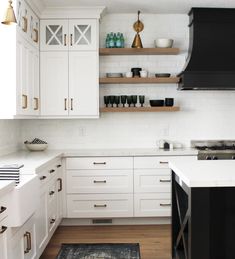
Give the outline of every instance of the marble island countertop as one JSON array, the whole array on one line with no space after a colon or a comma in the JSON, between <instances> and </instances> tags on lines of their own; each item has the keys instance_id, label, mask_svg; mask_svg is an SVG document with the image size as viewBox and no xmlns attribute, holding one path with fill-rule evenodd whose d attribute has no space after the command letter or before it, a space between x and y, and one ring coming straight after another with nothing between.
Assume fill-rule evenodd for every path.
<instances>
[{"instance_id":1,"label":"marble island countertop","mask_svg":"<svg viewBox=\"0 0 235 259\"><path fill-rule=\"evenodd\" d=\"M235 187L235 160L199 160L195 157L179 157L177 158L172 158L169 163L169 167L172 169L179 178L181 182L182 181L189 187Z\"/></svg>"}]
</instances>

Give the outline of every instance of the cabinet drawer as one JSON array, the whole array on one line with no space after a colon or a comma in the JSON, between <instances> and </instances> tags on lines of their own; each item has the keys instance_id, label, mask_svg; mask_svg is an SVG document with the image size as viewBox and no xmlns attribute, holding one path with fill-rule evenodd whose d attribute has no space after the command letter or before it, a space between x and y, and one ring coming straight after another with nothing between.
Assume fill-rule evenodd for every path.
<instances>
[{"instance_id":1,"label":"cabinet drawer","mask_svg":"<svg viewBox=\"0 0 235 259\"><path fill-rule=\"evenodd\" d=\"M133 171L131 170L80 170L82 171L74 170L67 170L67 193L98 193L133 193Z\"/></svg>"},{"instance_id":2,"label":"cabinet drawer","mask_svg":"<svg viewBox=\"0 0 235 259\"><path fill-rule=\"evenodd\" d=\"M133 217L133 194L111 194L107 195L101 194L97 194L95 195L67 195L67 209L69 218L103 218L108 217L112 218L119 217Z\"/></svg>"},{"instance_id":3,"label":"cabinet drawer","mask_svg":"<svg viewBox=\"0 0 235 259\"><path fill-rule=\"evenodd\" d=\"M129 157L86 157L82 158L67 158L66 163L67 168L68 170L79 169L132 169L133 167L133 158Z\"/></svg>"},{"instance_id":4,"label":"cabinet drawer","mask_svg":"<svg viewBox=\"0 0 235 259\"><path fill-rule=\"evenodd\" d=\"M169 194L155 193L157 194L135 194L134 197L134 208L135 208L134 212L134 216L137 217L167 217L171 216L171 195Z\"/></svg>"},{"instance_id":5,"label":"cabinet drawer","mask_svg":"<svg viewBox=\"0 0 235 259\"><path fill-rule=\"evenodd\" d=\"M160 168L168 168L168 166L169 160L173 157L171 156L160 156L156 157L135 157L134 160L134 168L139 169L146 169L151 168L149 169Z\"/></svg>"},{"instance_id":6,"label":"cabinet drawer","mask_svg":"<svg viewBox=\"0 0 235 259\"><path fill-rule=\"evenodd\" d=\"M170 193L171 191L171 173L170 169L145 169L139 170L141 169L136 169L134 173L134 192L137 193L145 193L164 192Z\"/></svg>"}]
</instances>

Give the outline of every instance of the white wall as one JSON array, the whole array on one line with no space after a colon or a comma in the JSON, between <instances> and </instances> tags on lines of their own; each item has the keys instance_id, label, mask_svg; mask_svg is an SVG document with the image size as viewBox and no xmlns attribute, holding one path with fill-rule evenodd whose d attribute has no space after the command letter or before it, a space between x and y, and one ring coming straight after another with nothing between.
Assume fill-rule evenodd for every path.
<instances>
[{"instance_id":1,"label":"white wall","mask_svg":"<svg viewBox=\"0 0 235 259\"><path fill-rule=\"evenodd\" d=\"M103 104L103 95L116 94L145 94L147 99L156 98L174 97L177 105L180 105L182 111L174 113L128 113L124 114L120 113L101 114L100 119L94 120L28 120L21 123L22 129L22 140L31 139L35 137L39 137L48 141L51 149L58 148L85 148L154 147L156 144L156 140L163 138L181 142L188 146L191 139L235 139L235 92L218 92L220 91L200 92L193 91L187 92L176 91L177 85L107 85L100 88L101 104ZM107 72L124 72L135 66L139 66L146 69L152 73L157 72L169 72L175 75L182 70L184 65L187 54L188 42L189 35L188 30L188 19L187 15L142 15L140 19L144 22L145 28L141 36L144 47L152 47L154 39L162 37L167 37L175 39L175 46L181 48L181 54L176 56L129 56L101 57L100 62L100 71L101 75ZM130 14L113 14L104 16L100 25L100 45L104 47L104 40L107 32L121 32L125 33L127 46L130 46L134 37L134 32L132 28L133 23L136 19L136 15Z\"/></svg>"}]
</instances>

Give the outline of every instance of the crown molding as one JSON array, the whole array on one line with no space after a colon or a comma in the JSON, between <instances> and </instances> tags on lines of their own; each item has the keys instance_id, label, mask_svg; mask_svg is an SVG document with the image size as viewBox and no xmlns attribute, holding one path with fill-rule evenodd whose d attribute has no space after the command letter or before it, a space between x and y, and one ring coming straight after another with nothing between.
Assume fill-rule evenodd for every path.
<instances>
[{"instance_id":1,"label":"crown molding","mask_svg":"<svg viewBox=\"0 0 235 259\"><path fill-rule=\"evenodd\" d=\"M46 7L43 0L26 0L26 1L36 14L39 18L40 18L43 11Z\"/></svg>"},{"instance_id":2,"label":"crown molding","mask_svg":"<svg viewBox=\"0 0 235 259\"><path fill-rule=\"evenodd\" d=\"M41 19L68 19L85 18L90 19L88 18L100 19L103 12L105 11L106 7L104 6L95 6L93 7L51 7L45 8L42 12L40 16Z\"/></svg>"}]
</instances>

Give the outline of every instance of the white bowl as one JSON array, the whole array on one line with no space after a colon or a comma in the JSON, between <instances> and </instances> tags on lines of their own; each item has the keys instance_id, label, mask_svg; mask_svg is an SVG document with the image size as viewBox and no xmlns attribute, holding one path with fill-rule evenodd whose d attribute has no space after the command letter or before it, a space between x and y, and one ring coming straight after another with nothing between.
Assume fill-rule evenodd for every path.
<instances>
[{"instance_id":1,"label":"white bowl","mask_svg":"<svg viewBox=\"0 0 235 259\"><path fill-rule=\"evenodd\" d=\"M174 43L173 39L167 39L161 38L163 39L159 39L155 40L155 46L159 48L171 48L173 45L173 41Z\"/></svg>"},{"instance_id":2,"label":"white bowl","mask_svg":"<svg viewBox=\"0 0 235 259\"><path fill-rule=\"evenodd\" d=\"M25 146L26 146L28 150L33 151L43 151L47 149L48 145L49 144L25 144Z\"/></svg>"}]
</instances>

